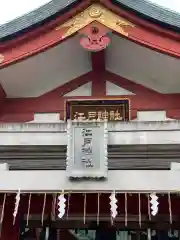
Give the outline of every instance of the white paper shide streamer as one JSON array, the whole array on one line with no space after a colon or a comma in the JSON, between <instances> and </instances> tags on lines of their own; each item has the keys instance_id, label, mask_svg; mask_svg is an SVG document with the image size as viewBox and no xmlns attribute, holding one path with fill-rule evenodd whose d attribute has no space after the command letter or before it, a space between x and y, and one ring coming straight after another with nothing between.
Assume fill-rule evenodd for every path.
<instances>
[{"instance_id":1,"label":"white paper shide streamer","mask_svg":"<svg viewBox=\"0 0 180 240\"><path fill-rule=\"evenodd\" d=\"M109 198L110 199L110 203L111 209L110 207L111 215L112 219L115 219L118 213L117 212L117 207L118 209L116 196L115 192L112 192L112 193Z\"/></svg>"},{"instance_id":2,"label":"white paper shide streamer","mask_svg":"<svg viewBox=\"0 0 180 240\"><path fill-rule=\"evenodd\" d=\"M65 213L66 203L65 205L66 200L64 196L64 192L62 192L58 197L58 217L61 218L65 215Z\"/></svg>"},{"instance_id":3,"label":"white paper shide streamer","mask_svg":"<svg viewBox=\"0 0 180 240\"><path fill-rule=\"evenodd\" d=\"M20 200L20 190L19 188L15 198L15 205L13 215L14 218L13 223L14 225L18 211Z\"/></svg>"},{"instance_id":4,"label":"white paper shide streamer","mask_svg":"<svg viewBox=\"0 0 180 240\"><path fill-rule=\"evenodd\" d=\"M159 206L158 198L156 194L157 193L151 193L150 196L151 212L151 215L154 216L158 213L158 204Z\"/></svg>"}]
</instances>

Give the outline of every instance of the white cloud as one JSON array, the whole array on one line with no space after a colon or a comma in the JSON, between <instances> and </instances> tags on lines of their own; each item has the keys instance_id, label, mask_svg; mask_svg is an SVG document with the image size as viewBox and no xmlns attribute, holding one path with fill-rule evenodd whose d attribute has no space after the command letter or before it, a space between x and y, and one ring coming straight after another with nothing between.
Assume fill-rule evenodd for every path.
<instances>
[{"instance_id":1,"label":"white cloud","mask_svg":"<svg viewBox=\"0 0 180 240\"><path fill-rule=\"evenodd\" d=\"M180 13L180 0L148 0L150 1L166 8L177 12Z\"/></svg>"},{"instance_id":2,"label":"white cloud","mask_svg":"<svg viewBox=\"0 0 180 240\"><path fill-rule=\"evenodd\" d=\"M8 22L12 20L30 12L35 9L36 9L50 1L51 0L0 0L0 25Z\"/></svg>"}]
</instances>

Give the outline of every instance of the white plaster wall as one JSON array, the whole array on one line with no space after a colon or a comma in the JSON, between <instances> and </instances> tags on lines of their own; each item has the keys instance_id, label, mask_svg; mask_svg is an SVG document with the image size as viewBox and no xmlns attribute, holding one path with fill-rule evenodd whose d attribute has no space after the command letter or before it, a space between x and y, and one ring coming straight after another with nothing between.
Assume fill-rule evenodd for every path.
<instances>
[{"instance_id":1,"label":"white plaster wall","mask_svg":"<svg viewBox=\"0 0 180 240\"><path fill-rule=\"evenodd\" d=\"M50 123L54 122L58 122L62 121L60 119L60 113L35 113L34 116L34 120L30 122L38 122L42 123L46 122L45 123L49 122Z\"/></svg>"},{"instance_id":2,"label":"white plaster wall","mask_svg":"<svg viewBox=\"0 0 180 240\"><path fill-rule=\"evenodd\" d=\"M126 123L122 122L118 123L108 123L108 144L112 144L116 145L123 144L180 144L180 121L150 122L145 121L143 122L139 122L131 121L133 122ZM35 123L35 122L20 124L0 124L0 145L67 145L67 140L66 123L54 122L43 122L42 121Z\"/></svg>"},{"instance_id":3,"label":"white plaster wall","mask_svg":"<svg viewBox=\"0 0 180 240\"><path fill-rule=\"evenodd\" d=\"M127 79L133 82L154 90L160 93L179 93L180 89L180 83L179 78L180 72L179 63L179 59L160 53L135 43L124 38L122 38L112 33L111 38L111 42L110 46L106 50L106 69L109 71Z\"/></svg>"},{"instance_id":4,"label":"white plaster wall","mask_svg":"<svg viewBox=\"0 0 180 240\"><path fill-rule=\"evenodd\" d=\"M73 37L66 40L52 48L41 53L12 65L6 68L1 69L0 74L0 81L5 91L8 98L16 98L37 97L42 95L78 77L83 75L88 72L92 70L91 62L89 56L89 52L84 50L79 43L80 36L78 35ZM76 60L78 55L78 61Z\"/></svg>"},{"instance_id":5,"label":"white plaster wall","mask_svg":"<svg viewBox=\"0 0 180 240\"><path fill-rule=\"evenodd\" d=\"M125 95L133 95L135 94L121 87L117 86L117 85L112 83L108 81L106 81L106 95L108 96L112 96L114 95L118 96Z\"/></svg>"},{"instance_id":6,"label":"white plaster wall","mask_svg":"<svg viewBox=\"0 0 180 240\"><path fill-rule=\"evenodd\" d=\"M0 133L0 145L66 145L67 143L67 136L66 132L62 133L63 132L29 132L23 133L17 132L15 133Z\"/></svg>"},{"instance_id":7,"label":"white plaster wall","mask_svg":"<svg viewBox=\"0 0 180 240\"><path fill-rule=\"evenodd\" d=\"M137 114L137 119L136 117L135 121L163 121L170 120L170 119L166 117L166 111L138 111Z\"/></svg>"},{"instance_id":8,"label":"white plaster wall","mask_svg":"<svg viewBox=\"0 0 180 240\"><path fill-rule=\"evenodd\" d=\"M180 144L180 131L160 131L157 130L153 131L130 131L126 132L126 131L119 132L115 132L109 133L109 144L115 144L113 145L124 144Z\"/></svg>"},{"instance_id":9,"label":"white plaster wall","mask_svg":"<svg viewBox=\"0 0 180 240\"><path fill-rule=\"evenodd\" d=\"M75 96L73 97L80 96L91 96L92 94L92 82L89 82L72 91L64 95L65 96Z\"/></svg>"},{"instance_id":10,"label":"white plaster wall","mask_svg":"<svg viewBox=\"0 0 180 240\"><path fill-rule=\"evenodd\" d=\"M68 179L66 171L59 171L49 171L2 171L0 175L0 191L18 191L19 187L21 191L30 192L34 191L39 192L45 192L49 191L56 192L60 192L61 190L70 191L84 192L111 191L115 190L121 192L159 192L175 192L175 191L179 192L180 186L180 182L179 171L165 170L109 170L107 180L103 181L71 181Z\"/></svg>"}]
</instances>

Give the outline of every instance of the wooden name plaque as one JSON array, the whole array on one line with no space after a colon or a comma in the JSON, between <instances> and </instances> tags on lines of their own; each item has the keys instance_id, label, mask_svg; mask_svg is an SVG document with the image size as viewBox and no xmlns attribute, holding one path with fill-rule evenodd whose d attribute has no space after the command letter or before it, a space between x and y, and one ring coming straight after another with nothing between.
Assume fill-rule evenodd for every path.
<instances>
[{"instance_id":1,"label":"wooden name plaque","mask_svg":"<svg viewBox=\"0 0 180 240\"><path fill-rule=\"evenodd\" d=\"M66 120L70 119L71 120L81 120L79 121L88 120L103 120L107 119L109 121L129 121L130 116L129 115L129 100L127 99L107 99L105 100L101 99L97 99L95 100L70 100L66 101L66 112L65 117L66 115Z\"/></svg>"}]
</instances>

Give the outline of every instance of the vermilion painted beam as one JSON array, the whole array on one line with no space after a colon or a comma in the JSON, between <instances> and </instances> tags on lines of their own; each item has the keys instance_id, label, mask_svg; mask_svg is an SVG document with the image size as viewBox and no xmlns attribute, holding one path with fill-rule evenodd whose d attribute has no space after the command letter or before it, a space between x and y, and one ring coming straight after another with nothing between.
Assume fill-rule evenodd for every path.
<instances>
[{"instance_id":1,"label":"vermilion painted beam","mask_svg":"<svg viewBox=\"0 0 180 240\"><path fill-rule=\"evenodd\" d=\"M87 83L90 81L91 81L91 77L92 73L90 72L89 72L85 74L70 81L69 81L66 83L47 93L43 94L40 98L49 97L53 96L54 98L55 96L59 98L59 97L63 97L66 94L70 92Z\"/></svg>"},{"instance_id":2,"label":"vermilion painted beam","mask_svg":"<svg viewBox=\"0 0 180 240\"><path fill-rule=\"evenodd\" d=\"M180 109L179 105L180 99L180 94L161 94L159 93L128 80L117 75L104 70L104 64L102 60L103 52L102 55L97 55L95 54L92 56L93 72L88 73L65 84L48 93L36 98L7 99L3 100L4 98L4 94L2 90L2 98L0 97L4 103L2 106L3 112L0 116L0 122L23 122L32 121L34 117L34 113L46 113L44 112L60 113L61 119L63 119L64 113L64 103L66 99L75 98L88 99L94 98L107 97L105 93L105 80L109 81L136 94L135 95L121 96L114 96L111 98L130 98L131 107L131 117L132 119L136 118L137 111L154 111L165 110L168 118L180 119ZM62 97L67 93L88 82L88 81L92 81L93 91L93 96L89 97Z\"/></svg>"},{"instance_id":3,"label":"vermilion painted beam","mask_svg":"<svg viewBox=\"0 0 180 240\"><path fill-rule=\"evenodd\" d=\"M143 86L132 81L122 77L122 76L116 74L106 70L106 76L108 80L109 81L129 91L135 94L142 94L144 93L149 94L147 93L152 94L158 94L157 92L144 86Z\"/></svg>"},{"instance_id":4,"label":"vermilion painted beam","mask_svg":"<svg viewBox=\"0 0 180 240\"><path fill-rule=\"evenodd\" d=\"M0 85L0 114L2 114L5 102L6 94L1 84Z\"/></svg>"},{"instance_id":5,"label":"vermilion painted beam","mask_svg":"<svg viewBox=\"0 0 180 240\"><path fill-rule=\"evenodd\" d=\"M96 97L105 96L106 94L106 82L104 72L105 74L105 50L104 50L97 52L93 52L91 53L92 69L92 94L93 98L95 95Z\"/></svg>"}]
</instances>

